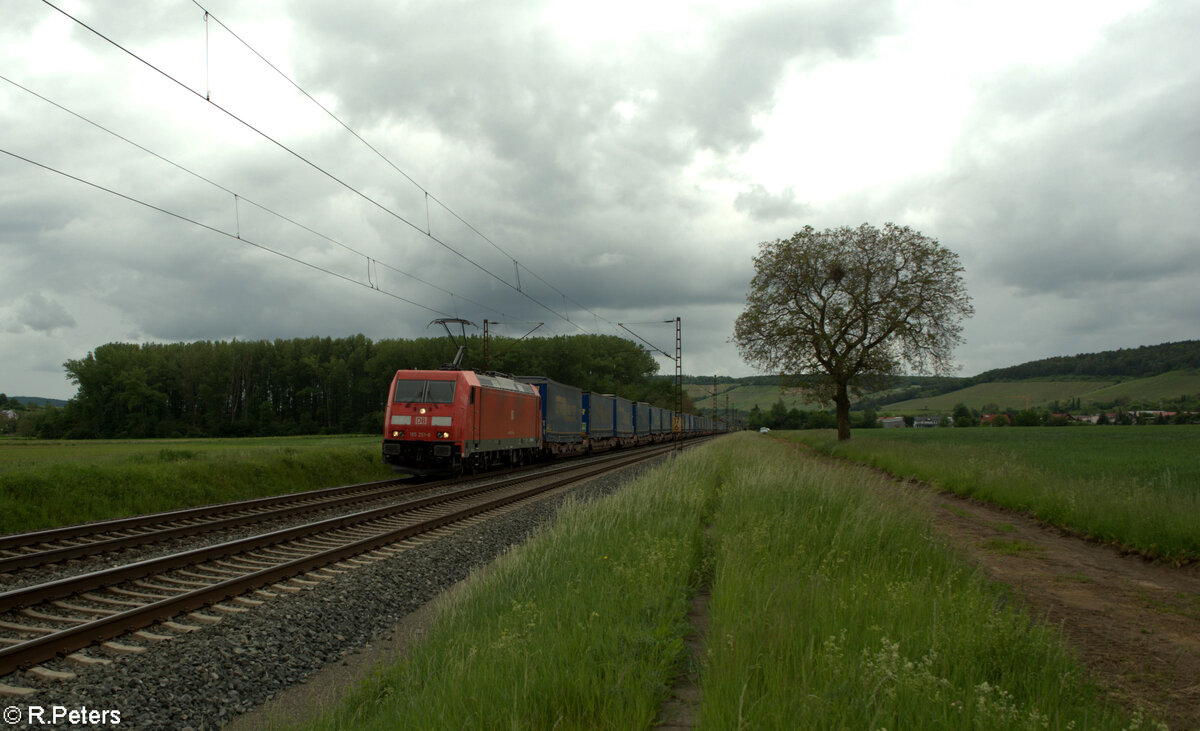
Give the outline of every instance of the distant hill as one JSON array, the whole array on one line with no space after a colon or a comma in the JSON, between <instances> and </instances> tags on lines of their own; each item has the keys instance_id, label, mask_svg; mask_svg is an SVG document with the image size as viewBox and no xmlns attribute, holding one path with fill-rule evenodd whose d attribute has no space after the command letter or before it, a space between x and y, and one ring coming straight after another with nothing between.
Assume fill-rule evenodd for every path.
<instances>
[{"instance_id":1,"label":"distant hill","mask_svg":"<svg viewBox=\"0 0 1200 731\"><path fill-rule=\"evenodd\" d=\"M67 404L67 400L40 397L18 396L12 396L8 398L27 405L43 406L48 405L58 407L62 407Z\"/></svg>"},{"instance_id":2,"label":"distant hill","mask_svg":"<svg viewBox=\"0 0 1200 731\"><path fill-rule=\"evenodd\" d=\"M1047 358L1005 368L986 371L971 379L972 383L983 383L1002 380L1072 376L1140 378L1176 371L1200 369L1200 341L1189 340L1135 348Z\"/></svg>"},{"instance_id":3,"label":"distant hill","mask_svg":"<svg viewBox=\"0 0 1200 731\"><path fill-rule=\"evenodd\" d=\"M1200 401L1200 341L1191 340L1125 349L1047 358L1005 368L993 369L969 378L898 377L892 388L856 401L855 409L869 407L888 412L948 412L960 402L977 411L992 405L1001 409L1048 408L1054 405L1078 404L1077 408L1100 407L1121 403L1155 405L1184 398ZM809 403L795 394L781 392L779 376L755 376L744 378L717 377L716 406L723 410L728 395L730 407L744 413L756 405L765 410L782 397L786 406L807 410L829 407ZM684 376L685 389L700 409L713 407L713 377Z\"/></svg>"},{"instance_id":4,"label":"distant hill","mask_svg":"<svg viewBox=\"0 0 1200 731\"><path fill-rule=\"evenodd\" d=\"M724 410L727 396L729 408L746 414L756 405L763 410L767 410L782 398L787 409L797 408L803 411L824 410L832 407L807 401L795 390L783 390L780 376L753 376L742 378L718 377L715 391L717 410ZM900 376L887 390L869 395L867 399L857 401L856 408L868 406L876 407L883 403L951 390L962 386L963 379L939 377L911 376ZM684 390L692 399L697 408L707 411L713 407L714 386L712 377L684 377Z\"/></svg>"},{"instance_id":5,"label":"distant hill","mask_svg":"<svg viewBox=\"0 0 1200 731\"><path fill-rule=\"evenodd\" d=\"M949 413L959 402L976 411L1040 409L1069 410L1073 412L1109 409L1119 406L1174 410L1183 398L1186 411L1200 404L1200 370L1179 370L1148 377L1118 381L1096 379L1078 380L1040 378L999 381L977 384L938 395L889 403L879 408L882 412L911 414L926 413Z\"/></svg>"}]
</instances>

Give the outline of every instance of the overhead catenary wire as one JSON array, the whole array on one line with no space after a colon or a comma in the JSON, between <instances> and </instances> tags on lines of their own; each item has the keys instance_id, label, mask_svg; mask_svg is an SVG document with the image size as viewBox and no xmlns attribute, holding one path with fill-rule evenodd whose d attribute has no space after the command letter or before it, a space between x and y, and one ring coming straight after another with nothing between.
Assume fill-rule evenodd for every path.
<instances>
[{"instance_id":1,"label":"overhead catenary wire","mask_svg":"<svg viewBox=\"0 0 1200 731\"><path fill-rule=\"evenodd\" d=\"M588 332L568 317L523 291L431 233L427 233L419 226L315 163L221 105L207 98L178 79L48 0L42 0L43 3L73 22L193 95L201 99L232 119L379 209L425 235L431 240L502 284L517 292L530 301L583 332Z\"/></svg>"},{"instance_id":2,"label":"overhead catenary wire","mask_svg":"<svg viewBox=\"0 0 1200 731\"><path fill-rule=\"evenodd\" d=\"M563 292L527 266L519 262L516 258L423 186L394 162L283 71L197 0L192 0L193 4L204 12L206 25L210 18L219 25L239 43L258 58L295 89L359 141L367 148L424 194L426 205L426 234L430 235L428 203L431 199L457 220L513 262L516 276L516 290L523 293L520 282L520 269L524 269L529 274L576 306L613 327L618 324L600 315Z\"/></svg>"},{"instance_id":3,"label":"overhead catenary wire","mask_svg":"<svg viewBox=\"0 0 1200 731\"><path fill-rule=\"evenodd\" d=\"M0 79L19 89L68 114L219 190L233 197L237 233L236 238L241 238L240 215L239 203L246 203L343 249L367 260L369 270L372 263L383 267L452 297L456 297L483 309L508 317L506 313L432 283L412 273L377 259L344 243L240 194L229 188L107 127L1 74ZM368 281L372 276L368 270Z\"/></svg>"},{"instance_id":4,"label":"overhead catenary wire","mask_svg":"<svg viewBox=\"0 0 1200 731\"><path fill-rule=\"evenodd\" d=\"M227 237L353 284L377 291L395 299L439 315L449 315L442 311L377 287L372 287L358 280L256 242L240 235L223 230L181 214L161 207L51 166L31 159L0 147L0 153L50 172L83 184L204 229Z\"/></svg>"},{"instance_id":5,"label":"overhead catenary wire","mask_svg":"<svg viewBox=\"0 0 1200 731\"><path fill-rule=\"evenodd\" d=\"M666 357L671 358L676 357L660 348L647 340L628 328L625 323L617 323L617 325L654 350ZM668 324L675 322L671 320L664 320L664 321L641 323L627 323L637 325Z\"/></svg>"}]
</instances>

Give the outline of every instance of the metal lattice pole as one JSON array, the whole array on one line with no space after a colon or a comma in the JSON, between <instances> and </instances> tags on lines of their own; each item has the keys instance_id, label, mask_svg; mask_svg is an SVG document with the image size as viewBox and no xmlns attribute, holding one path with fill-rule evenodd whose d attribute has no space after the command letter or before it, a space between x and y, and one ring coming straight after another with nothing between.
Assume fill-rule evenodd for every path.
<instances>
[{"instance_id":1,"label":"metal lattice pole","mask_svg":"<svg viewBox=\"0 0 1200 731\"><path fill-rule=\"evenodd\" d=\"M681 317L675 318L676 330L675 377L675 416L676 422L674 426L675 432L675 450L682 450L682 438L683 416L682 412L683 402L681 347Z\"/></svg>"}]
</instances>

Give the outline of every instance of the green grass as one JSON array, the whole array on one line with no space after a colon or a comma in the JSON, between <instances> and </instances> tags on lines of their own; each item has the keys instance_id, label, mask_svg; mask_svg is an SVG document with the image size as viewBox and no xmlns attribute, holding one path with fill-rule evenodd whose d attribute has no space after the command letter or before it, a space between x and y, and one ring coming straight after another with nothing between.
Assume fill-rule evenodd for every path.
<instances>
[{"instance_id":1,"label":"green grass","mask_svg":"<svg viewBox=\"0 0 1200 731\"><path fill-rule=\"evenodd\" d=\"M820 464L771 439L742 433L691 451L597 504L568 504L555 524L468 581L446 604L426 640L395 664L380 669L340 706L308 726L321 729L428 728L630 729L650 727L675 675L685 670L683 642L690 595L706 577L711 586L711 626L700 662L701 728L891 728L896 729L1122 728L1129 719L1096 699L1056 630L1035 624L990 584L931 536L927 517L877 475L857 466Z\"/></svg>"},{"instance_id":2,"label":"green grass","mask_svg":"<svg viewBox=\"0 0 1200 731\"><path fill-rule=\"evenodd\" d=\"M716 399L716 405L719 411L723 411L725 407L725 395L729 394L729 405L732 409L748 413L756 404L764 412L768 411L781 397L787 409L796 408L803 411L822 410L830 406L809 402L794 391L784 391L776 386L732 386L728 384L718 384ZM707 410L713 407L713 391L711 385L690 384L685 387L686 392L691 396L696 407Z\"/></svg>"},{"instance_id":3,"label":"green grass","mask_svg":"<svg viewBox=\"0 0 1200 731\"><path fill-rule=\"evenodd\" d=\"M1200 394L1200 371L1175 371L1154 376L1117 382L1117 380L1062 380L1039 379L979 384L933 397L896 402L880 408L882 412L911 414L928 413L948 413L960 402L974 410L982 410L984 405L995 404L1003 409L1047 408L1055 401L1065 402L1079 397L1083 409L1093 408L1095 403L1111 403L1120 398L1128 398L1131 403L1155 404L1159 401Z\"/></svg>"},{"instance_id":4,"label":"green grass","mask_svg":"<svg viewBox=\"0 0 1200 731\"><path fill-rule=\"evenodd\" d=\"M51 442L30 440L0 440L0 533L13 533L89 521L133 515L393 477L395 473L381 464L377 435L247 439L144 440Z\"/></svg>"},{"instance_id":5,"label":"green grass","mask_svg":"<svg viewBox=\"0 0 1200 731\"><path fill-rule=\"evenodd\" d=\"M744 444L738 468L730 475L716 514L717 535L709 658L702 675L702 728L989 729L1032 728L1123 728L1121 716L1097 702L1056 630L1035 624L1011 606L1002 589L988 583L930 535L927 517L876 475L850 465L836 467L807 463L767 440Z\"/></svg>"},{"instance_id":6,"label":"green grass","mask_svg":"<svg viewBox=\"0 0 1200 731\"><path fill-rule=\"evenodd\" d=\"M1128 398L1133 402L1152 403L1164 399L1173 399L1183 395L1193 396L1200 393L1200 371L1174 371L1151 377L1123 382L1089 393L1086 400L1100 402L1111 402L1123 397Z\"/></svg>"},{"instance_id":7,"label":"green grass","mask_svg":"<svg viewBox=\"0 0 1200 731\"><path fill-rule=\"evenodd\" d=\"M715 480L709 461L678 460L600 504L571 503L562 509L557 524L475 576L445 609L426 641L399 664L383 669L358 689L339 710L316 723L314 728L393 729L493 728L618 729L648 727L681 665L689 596L702 563L703 529Z\"/></svg>"},{"instance_id":8,"label":"green grass","mask_svg":"<svg viewBox=\"0 0 1200 731\"><path fill-rule=\"evenodd\" d=\"M917 414L922 413L950 413L957 404L962 403L972 410L981 410L985 404L996 404L1002 409L1010 408L1019 409L1032 408L1044 408L1055 400L1066 401L1078 397L1086 401L1095 390L1113 385L1111 381L1040 381L1027 380L1012 382L1000 382L980 384L932 397L904 401L888 404L880 409L889 413Z\"/></svg>"},{"instance_id":9,"label":"green grass","mask_svg":"<svg viewBox=\"0 0 1200 731\"><path fill-rule=\"evenodd\" d=\"M1200 426L1172 426L1168 427L960 429L855 431L850 441L839 444L831 432L790 432L785 435L832 454L877 466L898 475L930 481L946 489L1033 514L1050 523L1153 557L1178 562L1200 560Z\"/></svg>"}]
</instances>

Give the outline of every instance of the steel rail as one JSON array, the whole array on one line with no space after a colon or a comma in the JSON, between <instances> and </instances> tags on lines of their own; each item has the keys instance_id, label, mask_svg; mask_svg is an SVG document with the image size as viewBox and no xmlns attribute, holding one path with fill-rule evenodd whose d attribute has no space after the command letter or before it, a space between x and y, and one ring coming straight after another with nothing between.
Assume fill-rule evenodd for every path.
<instances>
[{"instance_id":1,"label":"steel rail","mask_svg":"<svg viewBox=\"0 0 1200 731\"><path fill-rule=\"evenodd\" d=\"M228 512L266 507L311 497L321 497L357 489L371 489L397 483L401 478L389 480L323 488L310 491L265 497L128 517L0 536L0 549L5 549L121 530L144 527L151 525L206 516L215 511Z\"/></svg>"},{"instance_id":2,"label":"steel rail","mask_svg":"<svg viewBox=\"0 0 1200 731\"><path fill-rule=\"evenodd\" d=\"M86 542L37 550L0 557L0 574L52 563L235 527L268 519L286 518L299 514L343 507L359 502L381 499L405 493L436 488L461 481L461 476L432 482L406 484L389 490L380 489L402 482L400 478L319 489L217 504L0 536L0 551L12 551L75 538L84 538ZM142 533L92 540L87 538L122 531L149 528L167 526ZM519 467L487 473L489 477L530 471L536 467ZM180 521L201 520L205 522L176 525ZM275 508L286 504L294 507Z\"/></svg>"},{"instance_id":3,"label":"steel rail","mask_svg":"<svg viewBox=\"0 0 1200 731\"><path fill-rule=\"evenodd\" d=\"M662 447L641 454L613 460L588 470L441 516L358 540L327 550L147 604L8 647L0 649L0 676L52 658L171 618L332 563L520 501L544 492L659 456L670 450ZM143 562L44 585L54 589L36 601L71 595L147 575L129 576L125 572L135 566L139 571L152 567L161 570L199 563L238 552L225 550L238 544L247 544L254 539L245 539ZM438 496L442 502L498 489L524 480L539 479L545 475L537 475ZM31 587L0 595L5 608L29 606L28 600L43 593L34 591L44 587ZM339 518L303 526L329 525L346 519ZM276 537L298 529L274 532L258 538ZM434 499L427 498L403 504L409 506ZM579 465L559 471L579 471ZM380 513L384 508L357 514ZM282 538L262 545L271 545L287 539ZM181 557L189 559L180 565Z\"/></svg>"},{"instance_id":4,"label":"steel rail","mask_svg":"<svg viewBox=\"0 0 1200 731\"><path fill-rule=\"evenodd\" d=\"M61 598L103 586L141 578L156 573L287 541L433 505L510 487L523 481L548 476L544 472L537 475L516 477L459 490L393 504L235 540L123 565L0 593L0 612L27 607L42 601ZM578 469L579 465L555 467L549 474Z\"/></svg>"},{"instance_id":5,"label":"steel rail","mask_svg":"<svg viewBox=\"0 0 1200 731\"><path fill-rule=\"evenodd\" d=\"M390 487L399 480L393 480L327 489L335 491L309 500L306 493L293 493L290 499L273 502L278 507L253 501L209 506L210 510L206 513L200 508L186 510L193 515L172 520L212 518L204 522L176 525L138 534L101 539L73 545L10 556L0 557L0 573L158 542L193 535L221 530L270 519L281 519L301 514L336 508L432 488L442 483L413 484ZM139 526L163 525L164 521L152 521Z\"/></svg>"}]
</instances>

